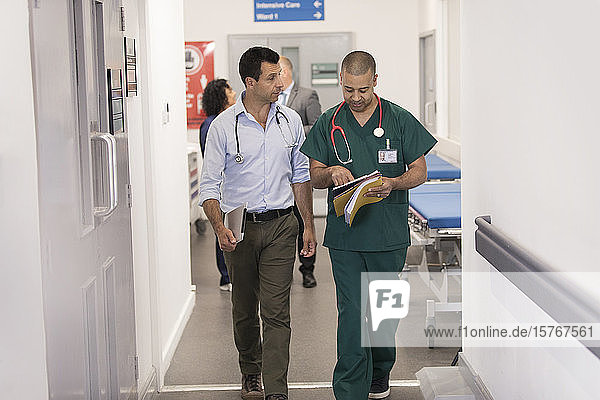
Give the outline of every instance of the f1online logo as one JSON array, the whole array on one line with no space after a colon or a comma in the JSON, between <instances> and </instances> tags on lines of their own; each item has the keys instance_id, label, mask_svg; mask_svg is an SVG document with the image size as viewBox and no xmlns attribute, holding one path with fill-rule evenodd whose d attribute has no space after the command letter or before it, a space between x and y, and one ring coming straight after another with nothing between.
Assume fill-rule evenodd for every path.
<instances>
[{"instance_id":1,"label":"f1online logo","mask_svg":"<svg viewBox=\"0 0 600 400\"><path fill-rule=\"evenodd\" d=\"M404 280L374 280L369 283L369 298L372 330L377 331L381 322L387 319L401 319L407 316L409 308L410 284Z\"/></svg>"}]
</instances>

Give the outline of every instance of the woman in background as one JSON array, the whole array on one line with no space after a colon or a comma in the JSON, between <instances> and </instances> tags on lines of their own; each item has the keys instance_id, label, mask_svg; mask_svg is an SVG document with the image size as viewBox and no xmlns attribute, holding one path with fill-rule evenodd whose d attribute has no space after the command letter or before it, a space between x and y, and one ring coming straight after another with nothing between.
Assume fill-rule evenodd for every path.
<instances>
[{"instance_id":1,"label":"woman in background","mask_svg":"<svg viewBox=\"0 0 600 400\"><path fill-rule=\"evenodd\" d=\"M204 156L206 139L210 125L217 115L235 103L235 99L236 93L225 79L217 79L208 83L204 91L202 99L202 107L205 112L207 117L200 127L200 143L202 155ZM219 286L220 290L231 291L231 285L224 258L223 252L219 246L218 240L216 240L216 259L217 267L221 275Z\"/></svg>"}]
</instances>

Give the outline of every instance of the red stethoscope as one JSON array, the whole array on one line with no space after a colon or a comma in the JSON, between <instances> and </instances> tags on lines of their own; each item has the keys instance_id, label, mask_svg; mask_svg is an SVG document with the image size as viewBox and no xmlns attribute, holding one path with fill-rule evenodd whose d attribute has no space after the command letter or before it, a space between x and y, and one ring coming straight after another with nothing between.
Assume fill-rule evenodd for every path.
<instances>
[{"instance_id":1,"label":"red stethoscope","mask_svg":"<svg viewBox=\"0 0 600 400\"><path fill-rule=\"evenodd\" d=\"M343 101L338 107L335 112L332 119L331 139L335 155L339 162L345 165L352 162L351 156L350 147L343 129L341 126L335 124L335 119L341 107L347 102ZM346 161L342 161L339 156L336 147L334 137L335 130L339 130L345 142L348 154L348 158ZM378 101L379 109L379 122L378 127L373 130L373 135L379 138L384 135L384 131L381 126L382 122L382 107L380 97L375 94Z\"/></svg>"}]
</instances>

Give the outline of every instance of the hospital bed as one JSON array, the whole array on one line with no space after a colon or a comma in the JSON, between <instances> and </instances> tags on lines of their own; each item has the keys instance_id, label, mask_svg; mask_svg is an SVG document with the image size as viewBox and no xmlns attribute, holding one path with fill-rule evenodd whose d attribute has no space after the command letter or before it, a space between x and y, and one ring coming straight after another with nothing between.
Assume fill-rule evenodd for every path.
<instances>
[{"instance_id":1,"label":"hospital bed","mask_svg":"<svg viewBox=\"0 0 600 400\"><path fill-rule=\"evenodd\" d=\"M434 154L427 154L425 157L427 164L427 177L428 181L437 180L456 180L461 178L461 172L460 168L454 166L438 156Z\"/></svg>"},{"instance_id":2,"label":"hospital bed","mask_svg":"<svg viewBox=\"0 0 600 400\"><path fill-rule=\"evenodd\" d=\"M436 156L428 156L428 177L435 179L409 191L409 222L412 245L420 248L422 255L420 264L416 266L419 274L425 283L436 296L437 300L427 300L426 328L435 328L435 312L461 312L461 302L449 302L448 284L451 277L459 282L461 262L460 244L461 238L461 182L454 179L460 178L460 170ZM428 251L437 253L437 263L427 258ZM434 340L432 336L427 342L431 349L434 345ZM431 270L438 270L440 274L432 274ZM432 164L430 169L430 159Z\"/></svg>"}]
</instances>

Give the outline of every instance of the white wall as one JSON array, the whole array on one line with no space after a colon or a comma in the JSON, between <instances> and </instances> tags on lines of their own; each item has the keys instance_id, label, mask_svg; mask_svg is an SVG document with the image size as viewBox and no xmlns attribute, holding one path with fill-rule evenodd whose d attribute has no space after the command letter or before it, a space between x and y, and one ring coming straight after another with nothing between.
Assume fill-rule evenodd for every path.
<instances>
[{"instance_id":1,"label":"white wall","mask_svg":"<svg viewBox=\"0 0 600 400\"><path fill-rule=\"evenodd\" d=\"M144 16L141 21L140 74L144 115L143 133L144 139L145 180L147 193L150 282L150 304L152 311L153 361L158 370L160 384L164 375L194 303L194 296L191 289L188 170L187 166L184 47L183 30L183 0L162 1L158 0L145 0ZM168 123L163 120L166 103L169 105Z\"/></svg>"},{"instance_id":2,"label":"white wall","mask_svg":"<svg viewBox=\"0 0 600 400\"><path fill-rule=\"evenodd\" d=\"M515 288L498 278L496 287L476 284L472 271L488 271L490 267L474 250L474 217L490 213L494 225L555 270L569 272L598 270L598 263L591 255L597 246L597 227L600 223L598 171L593 162L600 146L596 117L600 104L599 58L596 40L600 33L596 19L600 12L600 4L595 0L585 0L575 3L552 1L462 1L461 40L462 113L463 239L463 323L481 322L494 315L496 322L532 322L548 318ZM465 345L464 353L496 399L587 399L598 398L600 361L585 349L503 348L478 348ZM579 283L580 290L593 302L600 300L599 279L592 279L585 284Z\"/></svg>"},{"instance_id":3,"label":"white wall","mask_svg":"<svg viewBox=\"0 0 600 400\"><path fill-rule=\"evenodd\" d=\"M448 138L456 142L460 143L461 128L460 123L460 6L461 0L448 0L447 14L448 54Z\"/></svg>"},{"instance_id":4,"label":"white wall","mask_svg":"<svg viewBox=\"0 0 600 400\"><path fill-rule=\"evenodd\" d=\"M0 279L0 314L2 318L2 328L0 332L0 386L2 390L2 398L32 400L48 398L45 341L43 318L41 257L38 202L36 136L34 121L34 113L29 31L29 15L27 2L5 2L0 13L0 25L11 35L0 40L0 53L6 62L0 63L2 94L0 102L0 238L2 279Z\"/></svg>"},{"instance_id":5,"label":"white wall","mask_svg":"<svg viewBox=\"0 0 600 400\"><path fill-rule=\"evenodd\" d=\"M308 21L294 22L254 22L253 1L226 0L215 2L206 2L194 0L184 0L185 10L185 41L214 40L216 45L215 53L215 77L226 77L228 73L228 34L260 34L342 32L355 32L356 48L368 51L376 58L379 77L378 84L378 93L418 115L418 12L418 0L385 0L371 1L349 0L326 0L325 5L325 20L313 22Z\"/></svg>"},{"instance_id":6,"label":"white wall","mask_svg":"<svg viewBox=\"0 0 600 400\"><path fill-rule=\"evenodd\" d=\"M138 61L138 96L126 98L126 109L127 129L129 144L129 158L130 180L132 187L132 207L131 211L135 298L136 328L136 342L140 380L139 385L143 391L152 375L153 360L152 355L152 317L150 282L150 268L151 262L149 240L148 220L149 216L145 174L149 169L149 164L146 164L145 155L146 145L143 114L144 110L143 103L148 98L145 90L147 86L145 78L140 71L140 64ZM141 49L140 19L144 19L144 12L145 8L143 0L125 0L123 4L126 10L126 27L125 36L129 38L136 38L138 60L143 59Z\"/></svg>"},{"instance_id":7,"label":"white wall","mask_svg":"<svg viewBox=\"0 0 600 400\"><path fill-rule=\"evenodd\" d=\"M438 25L438 11L440 0L421 0L418 5L419 7L419 23L418 25L419 33L423 33L431 31L436 29Z\"/></svg>"},{"instance_id":8,"label":"white wall","mask_svg":"<svg viewBox=\"0 0 600 400\"><path fill-rule=\"evenodd\" d=\"M152 377L155 367L161 385L173 353L194 303L191 281L189 234L188 177L186 143L185 97L183 38L183 7L180 1L126 0L124 4L126 11L126 36L136 39L138 59L138 96L126 98L132 192L132 223L136 316L136 335L140 377L139 381L140 389L144 390ZM169 104L168 122L162 121L166 103Z\"/></svg>"},{"instance_id":9,"label":"white wall","mask_svg":"<svg viewBox=\"0 0 600 400\"><path fill-rule=\"evenodd\" d=\"M461 133L460 118L460 36L460 8L461 0L421 0L419 4L419 34L435 30L436 47L437 107L437 132L436 137L439 141L435 148L435 151L460 164L461 155L460 140Z\"/></svg>"}]
</instances>

